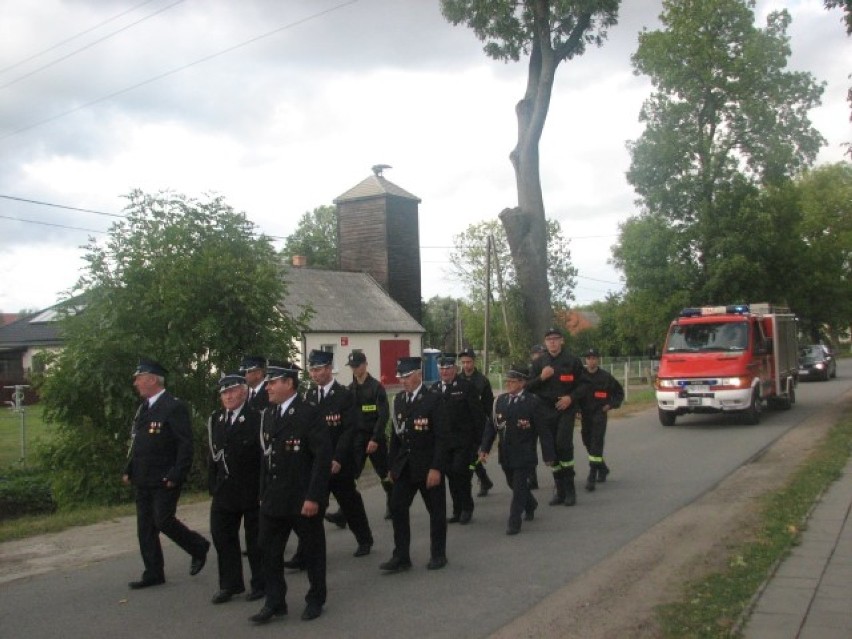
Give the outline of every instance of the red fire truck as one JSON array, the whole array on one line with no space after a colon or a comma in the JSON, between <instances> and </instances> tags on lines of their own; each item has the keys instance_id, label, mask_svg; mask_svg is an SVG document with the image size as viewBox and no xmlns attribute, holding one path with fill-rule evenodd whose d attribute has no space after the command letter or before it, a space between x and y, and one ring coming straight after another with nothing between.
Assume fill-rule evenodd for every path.
<instances>
[{"instance_id":1,"label":"red fire truck","mask_svg":"<svg viewBox=\"0 0 852 639\"><path fill-rule=\"evenodd\" d=\"M797 329L795 316L787 309L767 304L740 305L685 308L671 324L660 359L656 385L656 394L660 422L665 426L674 425L677 416L689 413L739 412L748 424L758 424L764 405L787 409L795 402L795 389L797 382Z\"/></svg>"}]
</instances>

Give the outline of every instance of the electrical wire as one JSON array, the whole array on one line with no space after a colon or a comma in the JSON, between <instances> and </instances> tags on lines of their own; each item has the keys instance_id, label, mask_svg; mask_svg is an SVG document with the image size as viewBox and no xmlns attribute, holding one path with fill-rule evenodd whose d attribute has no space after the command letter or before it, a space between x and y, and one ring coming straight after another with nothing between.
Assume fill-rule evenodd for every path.
<instances>
[{"instance_id":1,"label":"electrical wire","mask_svg":"<svg viewBox=\"0 0 852 639\"><path fill-rule=\"evenodd\" d=\"M79 111L142 87L148 85L202 63L206 62L244 47L281 32L303 24L358 2L360 0L348 0L339 4L259 35L232 46L147 79L125 88L95 99L60 113L24 126L7 133L0 135L0 141L4 140Z\"/></svg>"},{"instance_id":2,"label":"electrical wire","mask_svg":"<svg viewBox=\"0 0 852 639\"><path fill-rule=\"evenodd\" d=\"M27 219L4 215L0 214L0 218L21 222L40 225L60 228L72 230L83 231L99 234L107 234L107 232L98 230L90 229L59 224Z\"/></svg>"},{"instance_id":3,"label":"electrical wire","mask_svg":"<svg viewBox=\"0 0 852 639\"><path fill-rule=\"evenodd\" d=\"M13 196L0 194L0 198L27 203L64 209L90 213L106 216L120 218L127 217L124 215L110 213L88 209L46 202L24 198Z\"/></svg>"}]
</instances>

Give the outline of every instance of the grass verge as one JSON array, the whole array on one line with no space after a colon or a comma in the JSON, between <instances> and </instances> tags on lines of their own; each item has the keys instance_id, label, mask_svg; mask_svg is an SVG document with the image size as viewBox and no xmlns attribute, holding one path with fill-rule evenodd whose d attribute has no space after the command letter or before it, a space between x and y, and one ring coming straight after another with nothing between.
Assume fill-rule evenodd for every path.
<instances>
[{"instance_id":1,"label":"grass verge","mask_svg":"<svg viewBox=\"0 0 852 639\"><path fill-rule=\"evenodd\" d=\"M82 507L61 511L46 515L26 516L0 522L0 542L10 541L43 534L54 533L76 526L87 525L135 514L135 507L133 503L110 506L98 506ZM210 498L206 492L185 493L181 498L181 504L196 503Z\"/></svg>"},{"instance_id":2,"label":"grass verge","mask_svg":"<svg viewBox=\"0 0 852 639\"><path fill-rule=\"evenodd\" d=\"M794 545L798 544L805 519L816 500L825 489L841 475L852 451L852 414L847 412L831 430L825 440L796 471L784 487L764 497L760 520L751 539L732 549L726 569L687 585L681 600L657 608L657 617L665 638L690 639L718 638L736 636L736 624L757 591L777 561L786 556Z\"/></svg>"}]
</instances>

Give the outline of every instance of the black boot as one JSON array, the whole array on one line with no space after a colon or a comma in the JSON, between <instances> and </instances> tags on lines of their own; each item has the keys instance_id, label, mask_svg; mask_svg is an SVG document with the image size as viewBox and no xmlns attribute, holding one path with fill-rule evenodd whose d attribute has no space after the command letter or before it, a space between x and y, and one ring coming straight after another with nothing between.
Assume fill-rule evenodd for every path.
<instances>
[{"instance_id":1,"label":"black boot","mask_svg":"<svg viewBox=\"0 0 852 639\"><path fill-rule=\"evenodd\" d=\"M585 489L590 492L595 490L596 479L598 471L597 465L593 463L590 467L589 473L587 479L587 481L585 485Z\"/></svg>"},{"instance_id":2,"label":"black boot","mask_svg":"<svg viewBox=\"0 0 852 639\"><path fill-rule=\"evenodd\" d=\"M480 489L476 496L483 497L487 496L490 489L493 488L493 483L487 475L484 475L480 481Z\"/></svg>"},{"instance_id":3,"label":"black boot","mask_svg":"<svg viewBox=\"0 0 852 639\"><path fill-rule=\"evenodd\" d=\"M554 483L555 487L554 494L551 500L548 502L550 506L556 506L564 503L566 494L564 480L565 470L561 470L553 472Z\"/></svg>"},{"instance_id":4,"label":"black boot","mask_svg":"<svg viewBox=\"0 0 852 639\"><path fill-rule=\"evenodd\" d=\"M607 479L607 475L609 474L610 470L608 466L607 466L605 462L601 462L598 467L597 476L597 483L605 483Z\"/></svg>"},{"instance_id":5,"label":"black boot","mask_svg":"<svg viewBox=\"0 0 852 639\"><path fill-rule=\"evenodd\" d=\"M563 478L565 495L564 504L566 506L574 506L576 503L576 492L574 482L575 473L573 468L569 468L565 473Z\"/></svg>"},{"instance_id":6,"label":"black boot","mask_svg":"<svg viewBox=\"0 0 852 639\"><path fill-rule=\"evenodd\" d=\"M334 513L326 513L324 518L327 521L336 525L337 527L342 529L346 527L346 520L345 516L342 511L343 510L338 509L338 511Z\"/></svg>"}]
</instances>

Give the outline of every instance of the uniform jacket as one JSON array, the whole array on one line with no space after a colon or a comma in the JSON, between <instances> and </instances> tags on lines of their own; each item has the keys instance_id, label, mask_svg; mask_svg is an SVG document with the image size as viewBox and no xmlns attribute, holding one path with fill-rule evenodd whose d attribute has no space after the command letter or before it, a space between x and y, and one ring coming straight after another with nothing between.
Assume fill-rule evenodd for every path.
<instances>
[{"instance_id":1,"label":"uniform jacket","mask_svg":"<svg viewBox=\"0 0 852 639\"><path fill-rule=\"evenodd\" d=\"M541 443L542 455L545 462L555 461L555 449L552 434L546 426L543 416L541 399L528 392L522 392L514 402L510 403L511 395L507 393L501 394L495 401L492 420L487 428L483 437L481 449L486 452L490 452L495 436L499 435L498 458L501 465L507 468L517 468L535 466L538 462L536 441L538 437Z\"/></svg>"},{"instance_id":2,"label":"uniform jacket","mask_svg":"<svg viewBox=\"0 0 852 639\"><path fill-rule=\"evenodd\" d=\"M430 387L430 391L439 397L443 423L447 432L447 445L451 448L457 448L469 446L475 448L481 439L485 421L485 413L476 389L470 382L457 375L442 392L442 382L438 381Z\"/></svg>"},{"instance_id":3,"label":"uniform jacket","mask_svg":"<svg viewBox=\"0 0 852 639\"><path fill-rule=\"evenodd\" d=\"M327 426L330 434L333 453L333 460L341 464L341 473L354 472L354 435L360 418L358 409L352 392L335 380L323 400L319 401L319 388L312 388L307 395L308 399L318 406L322 419Z\"/></svg>"},{"instance_id":4,"label":"uniform jacket","mask_svg":"<svg viewBox=\"0 0 852 639\"><path fill-rule=\"evenodd\" d=\"M490 421L494 402L494 396L490 382L486 376L475 368L471 376L467 376L461 371L458 376L468 381L474 386L478 395L481 406L487 422ZM477 440L481 439L481 432Z\"/></svg>"},{"instance_id":5,"label":"uniform jacket","mask_svg":"<svg viewBox=\"0 0 852 639\"><path fill-rule=\"evenodd\" d=\"M586 395L581 404L583 415L590 415L601 411L604 406L608 404L613 409L620 407L624 399L624 391L622 385L606 370L599 368L593 373L586 371L588 386Z\"/></svg>"},{"instance_id":6,"label":"uniform jacket","mask_svg":"<svg viewBox=\"0 0 852 639\"><path fill-rule=\"evenodd\" d=\"M276 405L272 406L262 414L261 440L263 449L260 496L262 513L274 517L299 516L305 500L315 501L323 508L327 507L331 464L331 442L329 430L321 416L317 406L297 394L282 417Z\"/></svg>"},{"instance_id":7,"label":"uniform jacket","mask_svg":"<svg viewBox=\"0 0 852 639\"><path fill-rule=\"evenodd\" d=\"M210 453L208 457L208 489L213 498L213 506L227 510L242 511L257 508L262 450L260 443L261 413L244 403L234 425L226 424L226 410L222 409L212 412L208 422L208 441Z\"/></svg>"},{"instance_id":8,"label":"uniform jacket","mask_svg":"<svg viewBox=\"0 0 852 639\"><path fill-rule=\"evenodd\" d=\"M131 436L131 447L125 472L135 485L147 487L162 486L167 480L179 485L183 484L190 470L193 457L193 440L189 410L186 404L165 390L150 409L145 409L145 403L141 404L134 419Z\"/></svg>"},{"instance_id":9,"label":"uniform jacket","mask_svg":"<svg viewBox=\"0 0 852 639\"><path fill-rule=\"evenodd\" d=\"M405 391L400 392L394 397L393 414L393 427L389 447L389 463L392 476L396 478L407 472L412 482L425 482L430 468L444 473L447 459L447 446L446 431L439 408L440 400L438 393L429 391L425 386L421 387L411 402L407 401Z\"/></svg>"},{"instance_id":10,"label":"uniform jacket","mask_svg":"<svg viewBox=\"0 0 852 639\"><path fill-rule=\"evenodd\" d=\"M579 407L579 403L585 396L588 384L586 377L586 371L579 358L571 355L564 349L554 357L548 352L544 353L532 363L530 379L526 386L527 390L532 392L544 401L545 405L553 407L558 397L570 395L572 399L572 408ZM553 366L554 374L546 380L541 379L541 372L545 366Z\"/></svg>"},{"instance_id":11,"label":"uniform jacket","mask_svg":"<svg viewBox=\"0 0 852 639\"><path fill-rule=\"evenodd\" d=\"M382 384L368 373L364 383L360 384L354 379L348 388L353 394L356 405L360 411L359 429L371 433L370 439L381 443L385 438L385 431L389 417L389 404L386 391Z\"/></svg>"},{"instance_id":12,"label":"uniform jacket","mask_svg":"<svg viewBox=\"0 0 852 639\"><path fill-rule=\"evenodd\" d=\"M253 398L251 396L252 389L249 389L249 402L250 406L258 411L261 411L271 406L268 395L268 392L266 388L266 382L262 382L261 387Z\"/></svg>"}]
</instances>

